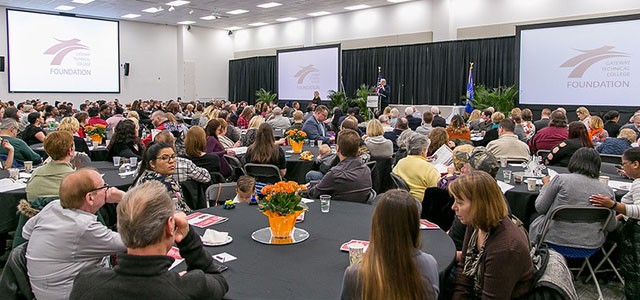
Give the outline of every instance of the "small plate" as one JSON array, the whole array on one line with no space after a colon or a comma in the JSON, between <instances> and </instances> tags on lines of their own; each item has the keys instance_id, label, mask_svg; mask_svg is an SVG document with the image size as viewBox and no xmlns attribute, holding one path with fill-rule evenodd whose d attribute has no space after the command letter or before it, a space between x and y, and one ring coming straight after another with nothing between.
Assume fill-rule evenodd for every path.
<instances>
[{"instance_id":1,"label":"small plate","mask_svg":"<svg viewBox=\"0 0 640 300\"><path fill-rule=\"evenodd\" d=\"M230 236L227 236L227 238L224 242L220 243L208 243L203 240L202 241L203 245L208 246L214 247L217 246L221 246L226 245L232 242L233 240L234 239ZM201 238L202 240L202 237Z\"/></svg>"}]
</instances>

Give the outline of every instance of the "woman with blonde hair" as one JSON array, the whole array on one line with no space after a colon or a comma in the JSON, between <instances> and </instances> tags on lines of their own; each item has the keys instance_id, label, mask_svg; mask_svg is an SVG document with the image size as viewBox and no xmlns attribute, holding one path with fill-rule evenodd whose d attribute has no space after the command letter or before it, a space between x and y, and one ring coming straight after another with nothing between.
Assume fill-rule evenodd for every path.
<instances>
[{"instance_id":1,"label":"woman with blonde hair","mask_svg":"<svg viewBox=\"0 0 640 300\"><path fill-rule=\"evenodd\" d=\"M580 120L588 129L589 127L591 116L589 110L585 107L580 107L576 109L576 114Z\"/></svg>"},{"instance_id":2,"label":"woman with blonde hair","mask_svg":"<svg viewBox=\"0 0 640 300\"><path fill-rule=\"evenodd\" d=\"M240 141L234 143L231 139L227 137L227 132L228 124L225 119L220 118L216 119L220 122L219 132L218 135L218 139L219 141L225 149L229 148L238 147L241 145Z\"/></svg>"},{"instance_id":3,"label":"woman with blonde hair","mask_svg":"<svg viewBox=\"0 0 640 300\"><path fill-rule=\"evenodd\" d=\"M598 146L596 148L597 151L602 154L621 155L628 149L631 148L631 144L635 143L637 138L637 134L631 129L628 128L620 130L618 137L615 138L611 137L605 138L603 142Z\"/></svg>"},{"instance_id":4,"label":"woman with blonde hair","mask_svg":"<svg viewBox=\"0 0 640 300\"><path fill-rule=\"evenodd\" d=\"M477 109L474 109L470 115L468 120L467 121L467 125L470 129L471 130L480 130L479 127L480 122L482 121L481 116L481 111Z\"/></svg>"},{"instance_id":5,"label":"woman with blonde hair","mask_svg":"<svg viewBox=\"0 0 640 300\"><path fill-rule=\"evenodd\" d=\"M467 226L460 259L458 265L455 288L453 299L513 299L526 295L532 290L534 277L532 260L529 254L529 244L526 234L512 222L508 215L508 208L503 195L495 179L485 172L479 171L474 171L466 175L462 176L449 184L449 191L454 198L454 203L452 207L460 221Z\"/></svg>"},{"instance_id":6,"label":"woman with blonde hair","mask_svg":"<svg viewBox=\"0 0 640 300\"><path fill-rule=\"evenodd\" d=\"M59 131L66 131L70 133L73 137L75 149L76 152L83 152L90 156L90 151L87 144L85 140L79 136L78 131L79 133L80 124L76 118L72 117L64 117L60 122Z\"/></svg>"},{"instance_id":7,"label":"woman with blonde hair","mask_svg":"<svg viewBox=\"0 0 640 300\"><path fill-rule=\"evenodd\" d=\"M345 272L342 285L341 299L396 299L409 300L438 299L439 290L438 265L432 255L420 251L420 237L418 209L412 196L406 191L400 189L387 191L376 204L372 218L371 225L370 242L361 263L350 266Z\"/></svg>"},{"instance_id":8,"label":"woman with blonde hair","mask_svg":"<svg viewBox=\"0 0 640 300\"><path fill-rule=\"evenodd\" d=\"M383 136L384 134L384 130L381 123L376 119L372 119L367 123L366 130L366 138L363 140L368 149L372 157L391 157L393 154L393 142Z\"/></svg>"},{"instance_id":9,"label":"woman with blonde hair","mask_svg":"<svg viewBox=\"0 0 640 300\"><path fill-rule=\"evenodd\" d=\"M245 134L241 136L240 143L241 141L241 146L246 147L247 147L253 144L256 138L256 133L259 127L264 123L265 123L265 119L261 116L257 115L252 117L249 123L247 130Z\"/></svg>"},{"instance_id":10,"label":"woman with blonde hair","mask_svg":"<svg viewBox=\"0 0 640 300\"><path fill-rule=\"evenodd\" d=\"M608 133L604 128L604 123L602 119L600 117L596 116L592 116L590 117L589 128L589 137L595 146L596 143L601 143L608 137L609 137Z\"/></svg>"}]
</instances>

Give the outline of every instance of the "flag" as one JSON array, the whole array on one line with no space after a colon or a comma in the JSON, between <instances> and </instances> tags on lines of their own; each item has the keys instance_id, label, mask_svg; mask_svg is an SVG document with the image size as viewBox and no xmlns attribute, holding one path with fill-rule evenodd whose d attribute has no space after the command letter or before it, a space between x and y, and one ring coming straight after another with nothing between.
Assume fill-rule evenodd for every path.
<instances>
[{"instance_id":1,"label":"flag","mask_svg":"<svg viewBox=\"0 0 640 300\"><path fill-rule=\"evenodd\" d=\"M379 93L381 78L382 80L381 73L381 68L382 67L378 66L378 73L376 86L375 93L377 94Z\"/></svg>"},{"instance_id":2,"label":"flag","mask_svg":"<svg viewBox=\"0 0 640 300\"><path fill-rule=\"evenodd\" d=\"M468 78L466 97L467 97L465 108L465 112L469 114L474 110L474 109L473 105L471 101L469 101L474 99L474 95L473 74L473 62L470 63Z\"/></svg>"}]
</instances>

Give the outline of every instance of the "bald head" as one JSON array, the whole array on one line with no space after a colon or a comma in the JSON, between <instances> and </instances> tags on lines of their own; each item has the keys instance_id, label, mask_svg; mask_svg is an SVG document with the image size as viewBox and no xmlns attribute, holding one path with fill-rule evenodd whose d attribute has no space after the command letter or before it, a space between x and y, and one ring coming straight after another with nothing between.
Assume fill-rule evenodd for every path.
<instances>
[{"instance_id":1,"label":"bald head","mask_svg":"<svg viewBox=\"0 0 640 300\"><path fill-rule=\"evenodd\" d=\"M90 191L103 186L104 182L101 175L94 169L88 168L83 168L65 176L60 186L59 193L61 204L64 208L71 209L77 209L81 207L85 204L85 197Z\"/></svg>"}]
</instances>

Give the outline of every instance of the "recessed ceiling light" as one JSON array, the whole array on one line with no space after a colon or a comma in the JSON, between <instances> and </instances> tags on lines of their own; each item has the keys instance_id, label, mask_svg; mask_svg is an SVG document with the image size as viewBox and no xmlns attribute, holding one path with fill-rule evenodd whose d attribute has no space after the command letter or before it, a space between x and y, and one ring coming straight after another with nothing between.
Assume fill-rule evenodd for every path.
<instances>
[{"instance_id":1,"label":"recessed ceiling light","mask_svg":"<svg viewBox=\"0 0 640 300\"><path fill-rule=\"evenodd\" d=\"M285 22L297 20L297 18L291 17L285 17L287 18L281 18L276 20L280 22Z\"/></svg>"},{"instance_id":2,"label":"recessed ceiling light","mask_svg":"<svg viewBox=\"0 0 640 300\"><path fill-rule=\"evenodd\" d=\"M255 22L257 23L253 23L247 24L250 26L261 26L268 25L268 23L260 22Z\"/></svg>"},{"instance_id":3,"label":"recessed ceiling light","mask_svg":"<svg viewBox=\"0 0 640 300\"><path fill-rule=\"evenodd\" d=\"M410 0L387 0L388 2L395 3L399 3L408 1Z\"/></svg>"},{"instance_id":4,"label":"recessed ceiling light","mask_svg":"<svg viewBox=\"0 0 640 300\"><path fill-rule=\"evenodd\" d=\"M307 14L307 15L315 17L322 16L330 14L330 12L322 11L318 11L320 12L316 12Z\"/></svg>"},{"instance_id":5,"label":"recessed ceiling light","mask_svg":"<svg viewBox=\"0 0 640 300\"><path fill-rule=\"evenodd\" d=\"M217 17L213 15L207 15L209 16L202 17L199 19L206 20L213 20L217 19Z\"/></svg>"},{"instance_id":6,"label":"recessed ceiling light","mask_svg":"<svg viewBox=\"0 0 640 300\"><path fill-rule=\"evenodd\" d=\"M238 30L242 29L242 27L235 26L231 27L223 28L226 30Z\"/></svg>"},{"instance_id":7,"label":"recessed ceiling light","mask_svg":"<svg viewBox=\"0 0 640 300\"><path fill-rule=\"evenodd\" d=\"M171 7L167 10L170 12L175 10L174 6L169 6Z\"/></svg>"},{"instance_id":8,"label":"recessed ceiling light","mask_svg":"<svg viewBox=\"0 0 640 300\"><path fill-rule=\"evenodd\" d=\"M257 7L265 8L269 8L276 7L282 5L281 3L271 2L263 4L260 5L257 5Z\"/></svg>"},{"instance_id":9,"label":"recessed ceiling light","mask_svg":"<svg viewBox=\"0 0 640 300\"><path fill-rule=\"evenodd\" d=\"M197 23L194 21L180 21L182 22L177 22L177 24L184 25L188 25Z\"/></svg>"},{"instance_id":10,"label":"recessed ceiling light","mask_svg":"<svg viewBox=\"0 0 640 300\"><path fill-rule=\"evenodd\" d=\"M153 7L149 8L141 11L145 12L150 13L155 13L163 10L162 7Z\"/></svg>"},{"instance_id":11,"label":"recessed ceiling light","mask_svg":"<svg viewBox=\"0 0 640 300\"><path fill-rule=\"evenodd\" d=\"M136 14L127 14L120 17L122 18L126 18L131 19L140 17L142 15Z\"/></svg>"},{"instance_id":12,"label":"recessed ceiling light","mask_svg":"<svg viewBox=\"0 0 640 300\"><path fill-rule=\"evenodd\" d=\"M71 10L75 8L74 6L61 5L55 8L57 10L67 11Z\"/></svg>"},{"instance_id":13,"label":"recessed ceiling light","mask_svg":"<svg viewBox=\"0 0 640 300\"><path fill-rule=\"evenodd\" d=\"M240 14L241 14L249 12L249 11L241 9L236 9L238 10L235 10L227 12L229 14L235 15Z\"/></svg>"},{"instance_id":14,"label":"recessed ceiling light","mask_svg":"<svg viewBox=\"0 0 640 300\"><path fill-rule=\"evenodd\" d=\"M361 4L362 5L357 5L346 7L343 9L350 10L354 10L365 9L370 7L369 5Z\"/></svg>"},{"instance_id":15,"label":"recessed ceiling light","mask_svg":"<svg viewBox=\"0 0 640 300\"><path fill-rule=\"evenodd\" d=\"M178 1L174 1L166 3L166 5L175 6L179 6L187 4L191 3L189 2L191 1L176 0Z\"/></svg>"},{"instance_id":16,"label":"recessed ceiling light","mask_svg":"<svg viewBox=\"0 0 640 300\"><path fill-rule=\"evenodd\" d=\"M92 2L95 0L72 0L72 2L80 4L87 4Z\"/></svg>"}]
</instances>

